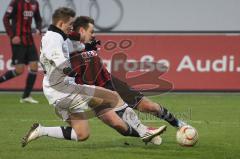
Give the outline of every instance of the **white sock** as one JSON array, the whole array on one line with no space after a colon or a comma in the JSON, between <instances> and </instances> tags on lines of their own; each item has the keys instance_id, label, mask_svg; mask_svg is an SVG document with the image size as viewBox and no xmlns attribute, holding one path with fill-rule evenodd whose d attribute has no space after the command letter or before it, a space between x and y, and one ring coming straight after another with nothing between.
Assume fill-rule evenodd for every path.
<instances>
[{"instance_id":1,"label":"white sock","mask_svg":"<svg viewBox=\"0 0 240 159\"><path fill-rule=\"evenodd\" d=\"M76 133L74 129L72 129L71 134L71 140L79 141L78 140L78 138Z\"/></svg>"},{"instance_id":2,"label":"white sock","mask_svg":"<svg viewBox=\"0 0 240 159\"><path fill-rule=\"evenodd\" d=\"M47 127L41 126L39 130L40 130L39 132L39 136L46 136L62 139L73 140L77 141L78 140L77 137L76 133L73 128L67 127ZM70 136L68 135L71 131L71 135Z\"/></svg>"},{"instance_id":3,"label":"white sock","mask_svg":"<svg viewBox=\"0 0 240 159\"><path fill-rule=\"evenodd\" d=\"M142 137L147 133L148 129L146 128L149 128L141 123L137 128L135 128L137 132L138 132L140 137Z\"/></svg>"},{"instance_id":4,"label":"white sock","mask_svg":"<svg viewBox=\"0 0 240 159\"><path fill-rule=\"evenodd\" d=\"M128 104L126 103L125 102L122 106L116 107L114 109L115 113L117 111L119 111L126 108L127 106L128 108Z\"/></svg>"},{"instance_id":5,"label":"white sock","mask_svg":"<svg viewBox=\"0 0 240 159\"><path fill-rule=\"evenodd\" d=\"M138 132L139 136L141 137L145 136L144 135L148 130L147 131L147 126L143 125L139 119L137 115L134 111L133 109L128 107L128 109L127 107L122 117L123 120L129 124L127 125L129 125Z\"/></svg>"}]
</instances>

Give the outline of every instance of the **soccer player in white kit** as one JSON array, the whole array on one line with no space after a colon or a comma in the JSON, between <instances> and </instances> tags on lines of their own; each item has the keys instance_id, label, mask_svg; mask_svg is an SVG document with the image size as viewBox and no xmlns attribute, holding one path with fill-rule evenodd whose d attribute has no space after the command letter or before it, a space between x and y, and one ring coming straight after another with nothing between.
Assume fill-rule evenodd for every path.
<instances>
[{"instance_id":1,"label":"soccer player in white kit","mask_svg":"<svg viewBox=\"0 0 240 159\"><path fill-rule=\"evenodd\" d=\"M65 121L69 123L70 127L44 127L37 123L34 124L23 139L22 142L22 147L26 146L29 142L42 136L46 136L63 139L80 141L84 141L89 137L88 114L84 113L88 108L88 106L93 109L96 115L106 114L112 109L116 107L126 107L126 105L117 93L100 87L87 85L77 85L74 81L75 72L71 69L71 65L69 61L69 54L72 50L72 44L67 35L71 30L75 15L75 12L71 9L63 7L55 11L52 17L53 25L51 25L42 39L40 60L45 74L43 81L43 92L50 104L54 106L57 114ZM166 129L166 125L161 127L152 132L148 132L142 138L144 142L149 142L154 137L162 133ZM120 120L124 124L123 127L127 124Z\"/></svg>"}]
</instances>

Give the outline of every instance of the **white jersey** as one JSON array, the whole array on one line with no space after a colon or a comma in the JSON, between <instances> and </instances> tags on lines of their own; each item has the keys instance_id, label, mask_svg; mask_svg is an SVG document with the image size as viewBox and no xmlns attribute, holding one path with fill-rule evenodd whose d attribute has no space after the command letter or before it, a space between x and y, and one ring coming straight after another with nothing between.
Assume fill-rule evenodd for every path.
<instances>
[{"instance_id":1,"label":"white jersey","mask_svg":"<svg viewBox=\"0 0 240 159\"><path fill-rule=\"evenodd\" d=\"M78 101L83 102L87 101L87 98L91 98L94 94L95 90L95 86L83 85L77 85L74 78L68 76L63 73L63 69L67 67L71 67L69 56L69 53L82 49L82 45L75 43L71 42L63 32L59 29L51 25L50 28L43 37L41 41L41 48L40 61L44 71L43 86L43 91L50 104L55 104L61 100L67 97L74 100L75 97L77 96Z\"/></svg>"},{"instance_id":2,"label":"white jersey","mask_svg":"<svg viewBox=\"0 0 240 159\"><path fill-rule=\"evenodd\" d=\"M71 42L68 38L64 39L64 37L60 34L56 32L48 30L44 36L43 37L41 43L41 50L40 61L45 72L45 74L43 80L43 91L50 104L53 104L56 100L61 99L68 96L68 95L73 91L68 88L68 85L63 81L66 79L66 75L63 72L63 68L67 67L71 67L71 65L69 61L69 50L72 46Z\"/></svg>"}]
</instances>

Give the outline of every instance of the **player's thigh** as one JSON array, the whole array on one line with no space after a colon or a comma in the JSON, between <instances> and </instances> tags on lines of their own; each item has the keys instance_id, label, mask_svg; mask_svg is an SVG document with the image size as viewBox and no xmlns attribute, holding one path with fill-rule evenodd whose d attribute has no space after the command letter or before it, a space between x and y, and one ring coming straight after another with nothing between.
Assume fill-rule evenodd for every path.
<instances>
[{"instance_id":1,"label":"player's thigh","mask_svg":"<svg viewBox=\"0 0 240 159\"><path fill-rule=\"evenodd\" d=\"M92 97L88 103L88 105L91 109L91 111L88 111L86 112L89 118L94 117L99 117L108 112L109 111L113 110L115 107L110 104L112 103L107 102L100 98L94 97Z\"/></svg>"},{"instance_id":2,"label":"player's thigh","mask_svg":"<svg viewBox=\"0 0 240 159\"><path fill-rule=\"evenodd\" d=\"M100 98L106 101L116 101L116 102L121 99L118 98L120 98L116 92L100 87L95 86L97 87L95 87L94 97Z\"/></svg>"},{"instance_id":3,"label":"player's thigh","mask_svg":"<svg viewBox=\"0 0 240 159\"><path fill-rule=\"evenodd\" d=\"M159 110L161 109L159 104L155 102L152 101L146 97L143 97L142 99L135 108L142 112L147 112L151 113L151 112L153 113L161 111Z\"/></svg>"},{"instance_id":4,"label":"player's thigh","mask_svg":"<svg viewBox=\"0 0 240 159\"><path fill-rule=\"evenodd\" d=\"M126 83L117 78L113 76L112 77L112 81L108 81L104 87L107 89L113 90L117 92L120 96L131 108L135 108L142 99L144 95L139 91L132 88Z\"/></svg>"},{"instance_id":5,"label":"player's thigh","mask_svg":"<svg viewBox=\"0 0 240 159\"><path fill-rule=\"evenodd\" d=\"M16 64L18 65L14 65L17 75L19 75L23 73L25 68L25 65L23 64Z\"/></svg>"},{"instance_id":6,"label":"player's thigh","mask_svg":"<svg viewBox=\"0 0 240 159\"><path fill-rule=\"evenodd\" d=\"M124 103L118 94L118 93L104 88L96 86L82 85L77 85L77 86L81 92L79 93L84 93L82 94L96 99L99 99L95 101L100 101L102 103L107 103L111 105L111 107L115 107L123 104Z\"/></svg>"},{"instance_id":7,"label":"player's thigh","mask_svg":"<svg viewBox=\"0 0 240 159\"><path fill-rule=\"evenodd\" d=\"M88 108L88 101L91 100L87 98L76 92L77 93L69 93L66 97L56 100L53 105L55 107L55 111L56 115L62 119L64 121L66 121L70 119L70 115L72 114L79 113L84 113Z\"/></svg>"},{"instance_id":8,"label":"player's thigh","mask_svg":"<svg viewBox=\"0 0 240 159\"><path fill-rule=\"evenodd\" d=\"M38 70L38 62L36 61L31 61L33 62L29 62L29 67L31 71L33 71L37 72Z\"/></svg>"}]
</instances>

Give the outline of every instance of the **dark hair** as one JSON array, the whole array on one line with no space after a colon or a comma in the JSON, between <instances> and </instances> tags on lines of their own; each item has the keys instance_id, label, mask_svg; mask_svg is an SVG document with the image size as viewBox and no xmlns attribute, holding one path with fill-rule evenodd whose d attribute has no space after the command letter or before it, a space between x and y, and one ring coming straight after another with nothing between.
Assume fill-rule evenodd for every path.
<instances>
[{"instance_id":1,"label":"dark hair","mask_svg":"<svg viewBox=\"0 0 240 159\"><path fill-rule=\"evenodd\" d=\"M89 23L93 24L94 26L94 21L91 17L85 16L80 16L76 18L73 24L73 29L74 31L78 31L80 27L83 27L84 29L88 29L89 25Z\"/></svg>"},{"instance_id":2,"label":"dark hair","mask_svg":"<svg viewBox=\"0 0 240 159\"><path fill-rule=\"evenodd\" d=\"M61 7L57 9L56 9L52 16L52 21L53 25L56 25L58 21L63 20L65 22L67 22L68 21L70 17L75 17L76 14L75 11L70 8L65 7Z\"/></svg>"}]
</instances>

